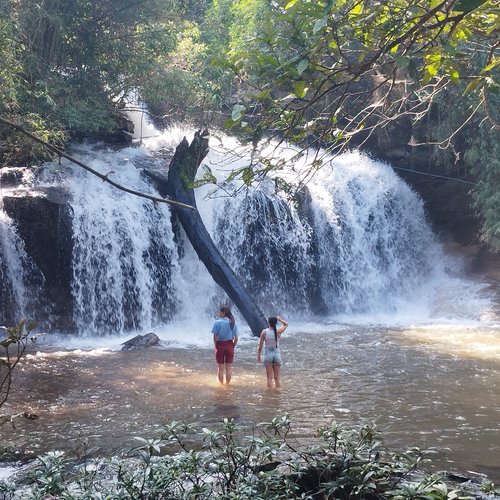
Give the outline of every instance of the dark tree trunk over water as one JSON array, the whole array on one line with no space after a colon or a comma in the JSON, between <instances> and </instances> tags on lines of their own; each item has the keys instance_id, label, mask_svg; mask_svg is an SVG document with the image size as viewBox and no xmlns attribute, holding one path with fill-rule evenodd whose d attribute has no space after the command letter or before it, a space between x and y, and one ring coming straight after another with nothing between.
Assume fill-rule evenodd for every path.
<instances>
[{"instance_id":1,"label":"dark tree trunk over water","mask_svg":"<svg viewBox=\"0 0 500 500\"><path fill-rule=\"evenodd\" d=\"M228 264L219 252L205 226L198 211L172 206L172 210L179 220L187 236L199 257L215 281L227 294L234 303L248 324L254 335L258 336L267 325L265 316ZM208 133L197 132L191 144L184 138L177 148L170 164L167 183L163 182L157 175L148 174L156 180L160 180L160 192L163 196L167 195L172 199L196 207L195 195L193 189L189 187L194 180L199 165L208 152Z\"/></svg>"}]
</instances>

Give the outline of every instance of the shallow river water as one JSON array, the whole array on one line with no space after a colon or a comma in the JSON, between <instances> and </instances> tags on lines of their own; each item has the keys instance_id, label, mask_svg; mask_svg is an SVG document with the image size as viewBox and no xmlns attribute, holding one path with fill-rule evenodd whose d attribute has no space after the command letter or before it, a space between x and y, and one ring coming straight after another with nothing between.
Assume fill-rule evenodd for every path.
<instances>
[{"instance_id":1,"label":"shallow river water","mask_svg":"<svg viewBox=\"0 0 500 500\"><path fill-rule=\"evenodd\" d=\"M137 351L119 351L116 347L127 338L114 339L115 346L86 349L51 347L47 339L41 339L17 368L11 398L1 411L31 411L40 417L34 421L18 419L15 430L4 425L0 430L1 445L10 445L37 453L60 449L79 456L97 447L103 454L133 445L133 436L158 436L162 425L178 419L210 426L227 416L248 427L286 412L290 415L295 435L306 445L318 427L333 420L353 425L375 421L387 448L399 450L412 446L438 449L431 466L438 469L481 472L500 482L500 326L496 321L486 324L391 327L332 324L291 325L283 339L283 388L279 391L266 389L264 368L255 362L257 340L244 332L237 348L233 382L230 386L220 386L216 380L210 334L200 344L180 347L163 337L163 347Z\"/></svg>"}]
</instances>

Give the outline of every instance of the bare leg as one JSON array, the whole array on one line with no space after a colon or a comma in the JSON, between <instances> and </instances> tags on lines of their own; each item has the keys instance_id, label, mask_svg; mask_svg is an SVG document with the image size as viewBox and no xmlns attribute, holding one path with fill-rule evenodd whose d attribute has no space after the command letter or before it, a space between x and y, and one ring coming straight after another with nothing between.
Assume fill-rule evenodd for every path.
<instances>
[{"instance_id":1,"label":"bare leg","mask_svg":"<svg viewBox=\"0 0 500 500\"><path fill-rule=\"evenodd\" d=\"M273 366L275 365L265 365L267 378L267 386L268 388L272 388L273 384Z\"/></svg>"},{"instance_id":2,"label":"bare leg","mask_svg":"<svg viewBox=\"0 0 500 500\"><path fill-rule=\"evenodd\" d=\"M224 383L224 364L218 364L218 367L217 374L219 382L222 384Z\"/></svg>"},{"instance_id":3,"label":"bare leg","mask_svg":"<svg viewBox=\"0 0 500 500\"><path fill-rule=\"evenodd\" d=\"M231 380L232 370L231 364L230 363L225 365L226 367L226 384L229 384Z\"/></svg>"},{"instance_id":4,"label":"bare leg","mask_svg":"<svg viewBox=\"0 0 500 500\"><path fill-rule=\"evenodd\" d=\"M280 365L278 364L273 364L272 367L273 367L273 371L275 383L276 388L279 388L281 386L280 377Z\"/></svg>"}]
</instances>

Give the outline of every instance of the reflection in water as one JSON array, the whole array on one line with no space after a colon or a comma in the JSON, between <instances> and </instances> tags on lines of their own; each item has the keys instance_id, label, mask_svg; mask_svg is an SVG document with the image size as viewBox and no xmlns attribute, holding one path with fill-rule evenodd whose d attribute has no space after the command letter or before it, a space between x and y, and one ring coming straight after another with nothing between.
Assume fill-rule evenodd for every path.
<instances>
[{"instance_id":1,"label":"reflection in water","mask_svg":"<svg viewBox=\"0 0 500 500\"><path fill-rule=\"evenodd\" d=\"M467 358L488 361L500 361L500 344L498 336L498 327L484 327L480 328L472 326L467 327L463 326L459 329L451 325L432 325L432 327L421 326L408 329L402 332L405 338L424 345L429 349L440 353L453 355L462 358Z\"/></svg>"},{"instance_id":2,"label":"reflection in water","mask_svg":"<svg viewBox=\"0 0 500 500\"><path fill-rule=\"evenodd\" d=\"M256 339L243 337L238 345L233 383L223 387L216 381L215 366L209 338L205 348L177 349L152 349L139 352L107 351L88 353L82 351L33 353L25 359L16 374L15 389L4 411L28 410L41 416L37 421L19 421L15 434L5 427L0 430L1 443L39 452L60 449L79 454L96 447L106 452L133 445L132 436L159 436L162 425L175 420L196 423L204 428L214 426L224 418L232 418L241 425L250 427L284 413L290 415L295 436L304 444L310 443L317 428L334 420L352 425L375 421L389 449L401 449L411 446L439 448L439 452L434 461L436 467L451 470L472 470L488 473L493 480L500 480L498 457L500 453L500 360L497 354L500 347L500 327L477 328L458 326L391 329L348 326L322 332L291 330L282 343L284 361L282 391L267 390L264 368L255 363Z\"/></svg>"}]
</instances>

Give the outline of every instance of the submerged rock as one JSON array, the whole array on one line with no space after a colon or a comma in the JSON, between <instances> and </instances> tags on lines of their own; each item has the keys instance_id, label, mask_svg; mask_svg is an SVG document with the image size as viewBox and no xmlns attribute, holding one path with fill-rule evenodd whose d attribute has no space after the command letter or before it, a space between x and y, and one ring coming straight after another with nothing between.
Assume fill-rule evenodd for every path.
<instances>
[{"instance_id":1,"label":"submerged rock","mask_svg":"<svg viewBox=\"0 0 500 500\"><path fill-rule=\"evenodd\" d=\"M158 345L160 341L159 337L151 332L143 335L138 335L129 340L122 344L123 345L122 350L137 350L153 346Z\"/></svg>"}]
</instances>

